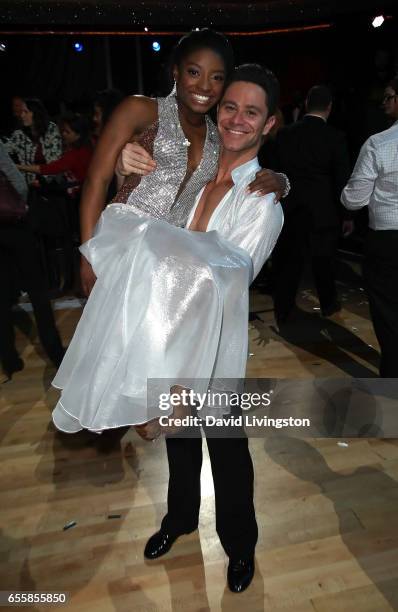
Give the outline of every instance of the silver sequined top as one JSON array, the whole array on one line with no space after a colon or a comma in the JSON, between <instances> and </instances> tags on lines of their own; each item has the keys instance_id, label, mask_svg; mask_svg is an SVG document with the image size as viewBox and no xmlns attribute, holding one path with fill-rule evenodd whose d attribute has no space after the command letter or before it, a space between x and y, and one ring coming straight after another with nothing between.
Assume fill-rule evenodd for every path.
<instances>
[{"instance_id":1,"label":"silver sequined top","mask_svg":"<svg viewBox=\"0 0 398 612\"><path fill-rule=\"evenodd\" d=\"M165 98L158 98L158 114L157 131L153 145L153 157L157 163L156 170L141 179L139 183L129 194L125 206L129 206L137 214L144 213L156 218L163 218L172 224L178 226L185 226L189 214L194 204L195 198L202 187L215 176L218 164L219 148L219 139L216 127L210 118L206 116L207 131L202 158L200 163L187 182L182 192L176 200L179 189L186 175L188 158L187 149L189 144L179 122L177 102L174 93ZM118 195L112 202L118 204ZM148 130L153 129L153 125Z\"/></svg>"}]
</instances>

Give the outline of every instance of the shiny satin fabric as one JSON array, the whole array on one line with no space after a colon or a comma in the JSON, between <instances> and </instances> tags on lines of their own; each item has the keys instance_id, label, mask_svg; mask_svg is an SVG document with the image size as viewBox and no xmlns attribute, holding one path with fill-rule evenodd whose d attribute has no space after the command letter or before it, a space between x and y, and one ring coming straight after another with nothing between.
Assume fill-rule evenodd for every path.
<instances>
[{"instance_id":1,"label":"shiny satin fabric","mask_svg":"<svg viewBox=\"0 0 398 612\"><path fill-rule=\"evenodd\" d=\"M85 308L71 343L53 383L63 393L52 415L55 425L63 431L74 432L84 428L96 431L128 425L140 424L159 416L159 407L147 401L147 378L164 379L165 387L158 392L170 392L170 380L177 384L184 379L198 380L196 391L204 393L211 378L239 378L245 375L248 337L247 325L248 289L252 272L252 262L248 253L224 239L217 231L196 232L176 227L163 220L136 213L130 205L113 204L107 207L100 218L94 237L81 246L81 251L92 265L98 279Z\"/></svg>"}]
</instances>

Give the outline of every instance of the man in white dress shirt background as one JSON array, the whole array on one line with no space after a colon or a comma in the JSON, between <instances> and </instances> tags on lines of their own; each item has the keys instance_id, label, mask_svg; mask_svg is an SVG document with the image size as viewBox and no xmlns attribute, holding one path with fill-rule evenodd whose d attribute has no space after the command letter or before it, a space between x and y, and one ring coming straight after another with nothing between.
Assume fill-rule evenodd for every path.
<instances>
[{"instance_id":1,"label":"man in white dress shirt background","mask_svg":"<svg viewBox=\"0 0 398 612\"><path fill-rule=\"evenodd\" d=\"M365 243L364 276L372 320L381 351L380 377L398 377L398 76L387 85L384 93L383 104L385 112L395 122L389 129L371 136L363 145L351 177L342 194L342 202L349 210L358 210L368 205L369 210L369 228Z\"/></svg>"}]
</instances>

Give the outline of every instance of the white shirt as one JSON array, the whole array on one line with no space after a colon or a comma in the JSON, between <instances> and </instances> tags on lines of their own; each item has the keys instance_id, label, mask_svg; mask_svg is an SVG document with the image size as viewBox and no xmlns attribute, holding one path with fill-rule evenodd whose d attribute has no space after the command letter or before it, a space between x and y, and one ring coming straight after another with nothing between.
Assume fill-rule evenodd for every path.
<instances>
[{"instance_id":1,"label":"white shirt","mask_svg":"<svg viewBox=\"0 0 398 612\"><path fill-rule=\"evenodd\" d=\"M210 217L206 231L216 230L227 240L231 241L235 245L247 251L252 259L254 279L273 250L283 225L283 213L280 203L275 203L275 193L264 196L258 196L245 190L254 179L256 174L261 168L256 157L234 169L231 174L234 185L225 195L215 209ZM195 203L188 219L186 227L189 228L194 216L197 207L205 187L204 186L196 198Z\"/></svg>"},{"instance_id":2,"label":"white shirt","mask_svg":"<svg viewBox=\"0 0 398 612\"><path fill-rule=\"evenodd\" d=\"M370 137L363 146L350 179L342 193L341 200L346 209L356 210L369 205L369 227L374 230L398 230L398 120L391 128Z\"/></svg>"}]
</instances>

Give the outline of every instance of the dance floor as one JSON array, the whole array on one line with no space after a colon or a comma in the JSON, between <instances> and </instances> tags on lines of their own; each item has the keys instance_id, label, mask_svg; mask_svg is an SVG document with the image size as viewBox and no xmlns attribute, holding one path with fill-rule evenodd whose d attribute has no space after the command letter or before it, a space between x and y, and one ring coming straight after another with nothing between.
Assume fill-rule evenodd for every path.
<instances>
[{"instance_id":1,"label":"dance floor","mask_svg":"<svg viewBox=\"0 0 398 612\"><path fill-rule=\"evenodd\" d=\"M49 386L55 370L44 359L33 330L27 335L18 331L17 343L27 367L1 386L0 413L1 462L0 505L0 591L67 592L70 599L63 609L127 612L283 611L300 612L380 612L398 609L398 446L396 439L336 439L269 437L249 440L255 468L255 500L259 530L255 577L249 589L238 596L225 589L227 560L215 532L213 485L207 453L202 474L202 505L198 532L179 538L168 555L152 563L143 559L145 541L158 527L165 510L168 473L164 441L146 443L130 429L120 438L82 434L68 437L56 434L48 420L59 393ZM259 317L251 322L248 377L313 379L320 378L373 377L377 367L377 345L369 319L365 295L358 279L340 285L344 310L327 320L320 318L313 290L302 288L297 319L280 334L275 327L270 296L252 292L252 310ZM70 339L82 309L64 307L55 313L65 344ZM30 605L29 610L55 609L59 606Z\"/></svg>"}]
</instances>

